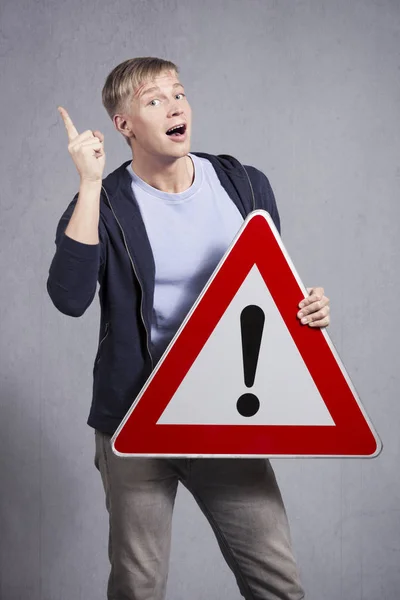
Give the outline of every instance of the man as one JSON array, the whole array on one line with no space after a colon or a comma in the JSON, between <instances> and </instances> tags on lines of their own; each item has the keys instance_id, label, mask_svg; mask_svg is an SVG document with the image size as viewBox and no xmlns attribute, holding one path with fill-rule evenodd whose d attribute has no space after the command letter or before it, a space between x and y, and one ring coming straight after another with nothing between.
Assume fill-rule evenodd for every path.
<instances>
[{"instance_id":1,"label":"man","mask_svg":"<svg viewBox=\"0 0 400 600\"><path fill-rule=\"evenodd\" d=\"M55 254L50 269L47 288L55 306L65 314L77 317L83 314L93 300L98 280L101 311L99 344L94 366L93 400L88 422L95 430L96 446L95 464L101 473L109 516L109 555L111 567L108 589L108 600L162 600L165 596L170 546L172 511L179 480L192 493L212 527L226 561L234 573L242 595L249 600L299 600L304 597L292 551L286 513L270 462L263 459L187 459L117 458L110 449L110 439L240 227L246 215L255 208L267 209L279 230L279 218L272 190L265 174L230 157L189 152L192 122L190 106L178 76L178 68L171 62L149 57L124 61L109 74L103 89L103 103L117 130L124 136L132 151L132 158L102 181L105 162L104 137L99 130L78 133L65 109L59 108L67 130L70 153L80 176L79 191L65 212L57 228ZM323 327L329 324L329 302L321 288L314 288L296 311L301 322L311 327Z\"/></svg>"}]
</instances>

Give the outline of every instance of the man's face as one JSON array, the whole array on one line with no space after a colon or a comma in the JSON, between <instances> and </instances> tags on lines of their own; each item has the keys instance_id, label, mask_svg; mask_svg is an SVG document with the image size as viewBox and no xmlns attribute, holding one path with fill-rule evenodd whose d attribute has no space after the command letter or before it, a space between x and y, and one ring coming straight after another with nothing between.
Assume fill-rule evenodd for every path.
<instances>
[{"instance_id":1,"label":"man's face","mask_svg":"<svg viewBox=\"0 0 400 600\"><path fill-rule=\"evenodd\" d=\"M179 158L185 156L189 152L191 131L191 109L185 95L183 87L174 71L166 71L158 76L153 80L147 80L136 90L128 110L128 122L134 135L131 139L134 155L141 153L168 158ZM170 129L178 125L182 126L171 134Z\"/></svg>"}]
</instances>

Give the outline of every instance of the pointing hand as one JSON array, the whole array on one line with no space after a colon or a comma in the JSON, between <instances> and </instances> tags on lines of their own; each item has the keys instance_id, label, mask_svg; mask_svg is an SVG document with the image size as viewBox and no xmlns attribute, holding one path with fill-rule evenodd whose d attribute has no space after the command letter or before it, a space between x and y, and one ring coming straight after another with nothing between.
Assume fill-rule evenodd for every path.
<instances>
[{"instance_id":1,"label":"pointing hand","mask_svg":"<svg viewBox=\"0 0 400 600\"><path fill-rule=\"evenodd\" d=\"M59 106L58 110L64 122L68 137L68 150L79 173L81 181L101 182L105 164L104 135L99 131L86 130L81 134L79 134L72 121L68 113L63 107Z\"/></svg>"}]
</instances>

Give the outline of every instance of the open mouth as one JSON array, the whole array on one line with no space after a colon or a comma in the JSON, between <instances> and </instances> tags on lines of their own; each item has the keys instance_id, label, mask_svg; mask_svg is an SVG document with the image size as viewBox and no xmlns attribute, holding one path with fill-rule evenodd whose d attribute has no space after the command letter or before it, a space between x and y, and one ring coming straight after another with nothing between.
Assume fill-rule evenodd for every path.
<instances>
[{"instance_id":1,"label":"open mouth","mask_svg":"<svg viewBox=\"0 0 400 600\"><path fill-rule=\"evenodd\" d=\"M178 138L184 135L187 127L186 124L181 124L170 128L165 134L171 137L176 137Z\"/></svg>"}]
</instances>

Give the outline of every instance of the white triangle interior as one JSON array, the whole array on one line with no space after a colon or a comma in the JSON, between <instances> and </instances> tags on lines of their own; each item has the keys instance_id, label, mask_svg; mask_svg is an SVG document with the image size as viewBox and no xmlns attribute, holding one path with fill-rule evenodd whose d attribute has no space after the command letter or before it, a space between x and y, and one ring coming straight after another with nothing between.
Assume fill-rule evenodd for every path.
<instances>
[{"instance_id":1,"label":"white triangle interior","mask_svg":"<svg viewBox=\"0 0 400 600\"><path fill-rule=\"evenodd\" d=\"M335 425L325 404L256 265L254 265L177 390L159 419L158 424L276 425ZM250 388L245 387L244 378L240 321L240 314L245 307L252 304L260 306L266 315L254 385ZM259 411L253 417L244 417L239 414L236 404L239 397L247 391L256 395L260 403ZM299 310L294 306L294 314Z\"/></svg>"}]
</instances>

